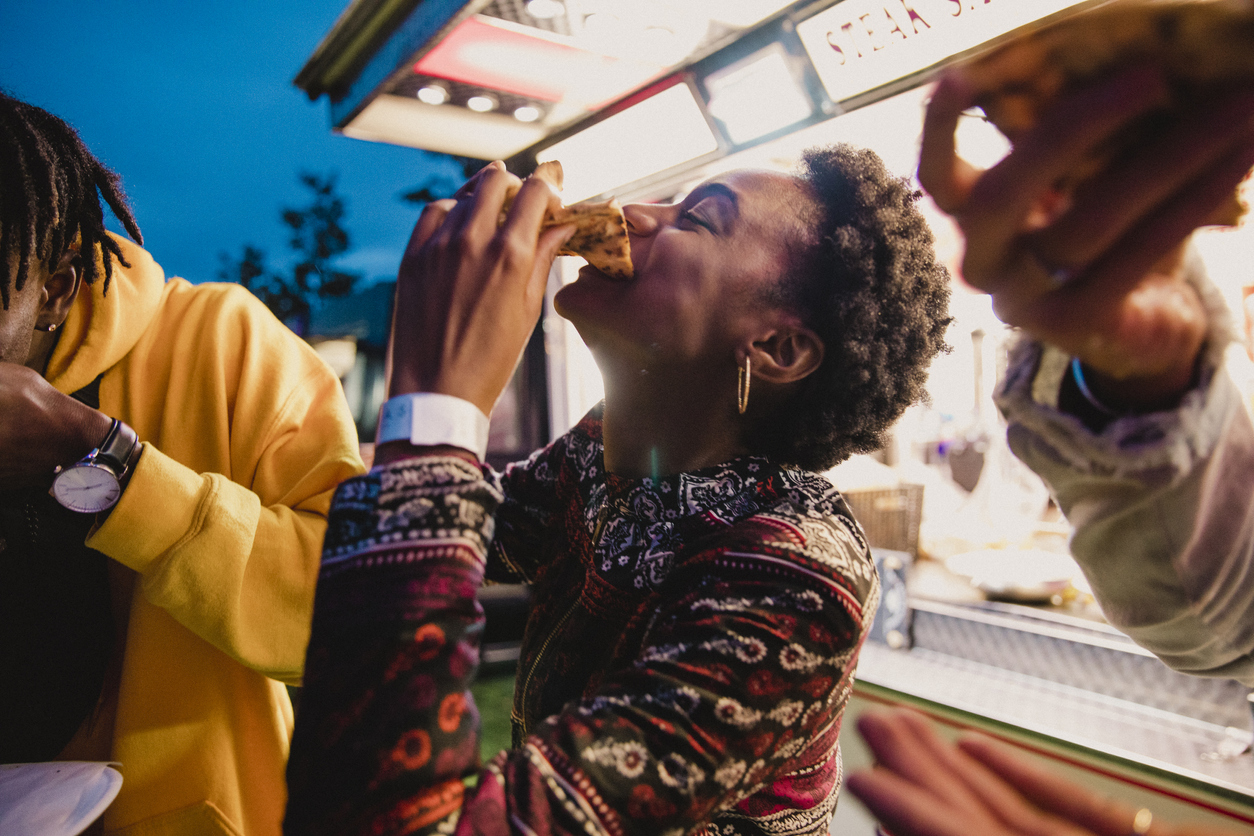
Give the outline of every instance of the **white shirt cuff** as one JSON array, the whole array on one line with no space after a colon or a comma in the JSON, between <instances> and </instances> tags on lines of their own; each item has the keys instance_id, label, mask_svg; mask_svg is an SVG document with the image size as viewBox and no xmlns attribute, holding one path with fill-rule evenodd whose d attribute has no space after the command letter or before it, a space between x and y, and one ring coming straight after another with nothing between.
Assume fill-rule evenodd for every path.
<instances>
[{"instance_id":1,"label":"white shirt cuff","mask_svg":"<svg viewBox=\"0 0 1254 836\"><path fill-rule=\"evenodd\" d=\"M382 405L376 433L376 445L401 439L417 446L449 445L461 448L475 454L482 462L486 457L489 429L489 419L478 407L466 400L452 396L434 393L411 393L390 398Z\"/></svg>"}]
</instances>

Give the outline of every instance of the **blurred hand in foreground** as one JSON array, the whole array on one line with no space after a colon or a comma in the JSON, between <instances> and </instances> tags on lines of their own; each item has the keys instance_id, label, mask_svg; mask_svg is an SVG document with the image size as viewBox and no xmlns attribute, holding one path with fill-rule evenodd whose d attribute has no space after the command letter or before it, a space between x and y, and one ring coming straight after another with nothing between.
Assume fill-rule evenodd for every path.
<instances>
[{"instance_id":1,"label":"blurred hand in foreground","mask_svg":"<svg viewBox=\"0 0 1254 836\"><path fill-rule=\"evenodd\" d=\"M540 315L548 273L557 252L574 231L573 224L540 232L544 215L561 204L556 192L536 177L523 182L503 225L497 226L508 192L521 182L496 161L472 177L452 199L433 202L425 208L411 236L400 267L389 354L389 397L414 391L452 395L474 403L485 414L489 414L509 380Z\"/></svg>"},{"instance_id":2,"label":"blurred hand in foreground","mask_svg":"<svg viewBox=\"0 0 1254 836\"><path fill-rule=\"evenodd\" d=\"M1227 199L1254 163L1254 91L1224 92L1190 104L1170 128L1117 159L1067 197L1060 197L1054 185L1094 156L1097 149L1125 125L1166 102L1167 84L1156 70L1136 66L1098 84L1060 98L1002 161L982 172L956 155L955 131L962 112L974 105L978 93L958 68L941 79L927 108L918 177L939 208L955 217L967 240L962 270L965 281L993 296L994 309L1002 320L1077 357L1094 373L1096 390L1128 409L1154 408L1179 396L1189 386L1207 326L1197 293L1181 279L1184 246L1193 230Z\"/></svg>"},{"instance_id":3,"label":"blurred hand in foreground","mask_svg":"<svg viewBox=\"0 0 1254 836\"><path fill-rule=\"evenodd\" d=\"M1155 820L1146 823L1147 814L1127 804L1105 797L1022 759L1008 747L981 736L970 735L955 745L941 739L925 717L908 709L863 713L857 727L876 758L876 767L849 775L848 787L894 836L1135 836L1237 836L1237 832L1208 826L1175 825Z\"/></svg>"}]
</instances>

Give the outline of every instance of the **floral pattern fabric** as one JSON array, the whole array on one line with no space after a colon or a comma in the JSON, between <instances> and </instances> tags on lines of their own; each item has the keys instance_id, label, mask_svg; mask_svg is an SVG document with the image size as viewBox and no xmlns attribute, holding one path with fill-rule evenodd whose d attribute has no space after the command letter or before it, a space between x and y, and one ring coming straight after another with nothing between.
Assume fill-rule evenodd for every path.
<instances>
[{"instance_id":1,"label":"floral pattern fabric","mask_svg":"<svg viewBox=\"0 0 1254 836\"><path fill-rule=\"evenodd\" d=\"M557 442L499 476L458 459L414 459L344 483L332 508L289 778L288 834L361 833L807 834L827 833L841 776L837 741L856 658L879 593L866 543L838 492L822 477L747 457L700 471L657 479L628 480L603 472L598 415L594 413ZM529 580L534 591L515 692L515 747L484 766L472 791L461 782L476 766L477 714L467 688L475 670L482 617L473 593L485 576Z\"/></svg>"}]
</instances>

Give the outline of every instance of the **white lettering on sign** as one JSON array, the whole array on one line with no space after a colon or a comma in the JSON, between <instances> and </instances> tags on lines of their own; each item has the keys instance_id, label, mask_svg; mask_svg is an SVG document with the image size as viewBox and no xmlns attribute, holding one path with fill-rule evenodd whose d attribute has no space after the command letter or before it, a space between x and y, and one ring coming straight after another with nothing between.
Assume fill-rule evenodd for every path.
<instances>
[{"instance_id":1,"label":"white lettering on sign","mask_svg":"<svg viewBox=\"0 0 1254 836\"><path fill-rule=\"evenodd\" d=\"M934 65L1020 27L1067 8L1088 4L1082 0L845 0L797 25L797 32L832 100L839 102Z\"/></svg>"}]
</instances>

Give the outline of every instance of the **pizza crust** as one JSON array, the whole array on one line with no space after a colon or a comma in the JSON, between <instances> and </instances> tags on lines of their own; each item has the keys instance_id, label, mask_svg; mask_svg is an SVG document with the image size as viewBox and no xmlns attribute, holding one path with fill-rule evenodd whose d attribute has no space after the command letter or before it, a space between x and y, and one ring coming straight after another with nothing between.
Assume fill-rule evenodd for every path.
<instances>
[{"instance_id":1,"label":"pizza crust","mask_svg":"<svg viewBox=\"0 0 1254 836\"><path fill-rule=\"evenodd\" d=\"M610 278L625 281L631 279L634 273L625 218L621 206L615 198L599 203L583 203L563 207L549 214L542 223L542 229L548 229L572 223L577 226L575 234L557 254L583 257L595 268ZM531 176L541 179L560 192L563 180L561 162L549 161L540 164ZM519 185L508 193L499 221L503 224Z\"/></svg>"},{"instance_id":2,"label":"pizza crust","mask_svg":"<svg viewBox=\"0 0 1254 836\"><path fill-rule=\"evenodd\" d=\"M1171 88L1172 100L1165 108L1149 114L1115 136L1058 187L1066 194L1107 166L1110 162L1180 117L1178 106L1225 85L1254 83L1254 0L1117 0L1022 35L965 63L963 71L979 92L976 102L988 118L1012 143L1037 123L1043 111L1061 96L1139 61L1162 68ZM1235 225L1247 209L1236 193L1208 221L1215 224Z\"/></svg>"}]
</instances>

